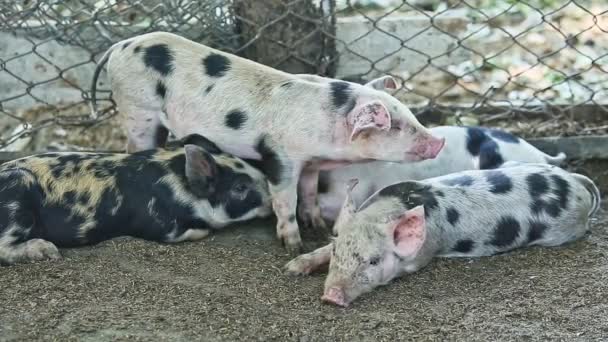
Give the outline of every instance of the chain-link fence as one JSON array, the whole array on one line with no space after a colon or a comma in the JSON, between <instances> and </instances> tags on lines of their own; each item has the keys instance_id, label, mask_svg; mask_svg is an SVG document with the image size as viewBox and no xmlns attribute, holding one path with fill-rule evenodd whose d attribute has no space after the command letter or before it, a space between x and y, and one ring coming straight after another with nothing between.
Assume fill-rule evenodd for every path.
<instances>
[{"instance_id":1,"label":"chain-link fence","mask_svg":"<svg viewBox=\"0 0 608 342\"><path fill-rule=\"evenodd\" d=\"M100 122L90 120L87 103L95 62L108 47L121 39L152 31L167 31L292 73L312 73L360 82L387 73L399 79L400 89L393 94L407 104L428 124L483 124L503 126L526 136L588 134L607 134L608 129L608 4L605 0L589 1L530 0L525 1L471 0L255 0L125 0L22 0L0 4L0 147L10 150L44 150L54 148L78 148L123 149L124 136L114 114L110 93L102 73L97 96L107 108Z\"/></svg>"}]
</instances>

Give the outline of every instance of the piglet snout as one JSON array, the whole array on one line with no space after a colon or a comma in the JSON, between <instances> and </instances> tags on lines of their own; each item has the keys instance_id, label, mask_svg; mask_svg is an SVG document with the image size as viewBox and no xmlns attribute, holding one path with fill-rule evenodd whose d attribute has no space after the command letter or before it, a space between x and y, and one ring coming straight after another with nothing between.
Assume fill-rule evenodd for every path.
<instances>
[{"instance_id":1,"label":"piglet snout","mask_svg":"<svg viewBox=\"0 0 608 342\"><path fill-rule=\"evenodd\" d=\"M420 140L419 142L409 153L417 156L420 160L433 159L440 153L445 144L445 137L439 138L433 136L429 136L428 138Z\"/></svg>"},{"instance_id":2,"label":"piglet snout","mask_svg":"<svg viewBox=\"0 0 608 342\"><path fill-rule=\"evenodd\" d=\"M340 288L336 287L332 287L327 290L326 290L324 295L321 297L322 301L326 302L343 307L349 306L348 305L346 301L344 291Z\"/></svg>"}]
</instances>

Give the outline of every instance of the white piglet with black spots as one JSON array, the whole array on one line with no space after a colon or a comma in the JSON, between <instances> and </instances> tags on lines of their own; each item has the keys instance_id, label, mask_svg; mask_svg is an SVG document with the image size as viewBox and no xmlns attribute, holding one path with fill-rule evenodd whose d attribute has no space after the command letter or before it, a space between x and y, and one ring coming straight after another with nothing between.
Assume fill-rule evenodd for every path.
<instances>
[{"instance_id":1,"label":"white piglet with black spots","mask_svg":"<svg viewBox=\"0 0 608 342\"><path fill-rule=\"evenodd\" d=\"M500 129L480 127L450 126L440 126L429 129L433 134L446 139L446 144L436 158L414 163L395 163L378 161L367 163L350 165L333 170L321 171L320 176L319 204L323 218L330 221L334 221L346 196L345 185L349 179L356 178L360 181L351 195L355 202L360 203L377 191L389 185L400 182L412 180L421 180L467 170L486 169L493 169L499 167L505 162L512 161L561 165L567 156L562 152L555 156L551 156L541 151L523 139Z\"/></svg>"},{"instance_id":2,"label":"white piglet with black spots","mask_svg":"<svg viewBox=\"0 0 608 342\"><path fill-rule=\"evenodd\" d=\"M316 226L324 226L316 201L318 170L355 162L374 160L410 162L434 158L444 146L444 139L433 136L415 117L408 108L391 95L376 88L396 88L392 77L384 77L364 85L312 76L289 74L194 42L170 33L156 32L127 39L112 46L100 62L95 73L92 91L94 95L97 76L106 61L113 95L119 110L125 118L129 153L153 148L165 142L168 130L178 139L191 134L201 134L217 144L219 148L238 157L257 160L269 180L277 222L277 235L291 251L297 251L302 244L296 219L296 208L300 179L300 196L304 203L300 218ZM95 98L93 94L93 112L95 116Z\"/></svg>"},{"instance_id":3,"label":"white piglet with black spots","mask_svg":"<svg viewBox=\"0 0 608 342\"><path fill-rule=\"evenodd\" d=\"M527 164L510 162L500 169L462 172L421 181L411 181L394 184L379 191L358 207L348 195L335 224L338 235L332 243L313 252L299 256L286 265L288 273L306 274L329 262L329 271L322 299L340 306L346 306L359 296L405 273L414 272L428 264L433 257L469 257L488 256L526 246L557 246L580 238L587 232L589 219L600 207L600 194L592 180L582 175L568 172L556 166L544 164ZM353 181L348 192L352 192Z\"/></svg>"}]
</instances>

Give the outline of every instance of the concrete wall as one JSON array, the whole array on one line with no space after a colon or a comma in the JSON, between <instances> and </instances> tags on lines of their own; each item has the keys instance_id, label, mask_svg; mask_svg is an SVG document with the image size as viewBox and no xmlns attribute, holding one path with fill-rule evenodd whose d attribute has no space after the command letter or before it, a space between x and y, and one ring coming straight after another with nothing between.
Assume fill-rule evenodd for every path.
<instances>
[{"instance_id":1,"label":"concrete wall","mask_svg":"<svg viewBox=\"0 0 608 342\"><path fill-rule=\"evenodd\" d=\"M457 46L457 40L443 32L448 32L456 36L466 30L468 21L465 17L456 15L436 17L432 26L428 17L421 15L409 16L402 14L394 14L373 22L361 16L340 18L337 25L336 31L339 62L336 76L340 78L353 75L368 74L370 78L388 72L395 74L406 72L412 74L427 66L430 58L434 65L444 67L453 64L458 64L470 58L470 52Z\"/></svg>"}]
</instances>

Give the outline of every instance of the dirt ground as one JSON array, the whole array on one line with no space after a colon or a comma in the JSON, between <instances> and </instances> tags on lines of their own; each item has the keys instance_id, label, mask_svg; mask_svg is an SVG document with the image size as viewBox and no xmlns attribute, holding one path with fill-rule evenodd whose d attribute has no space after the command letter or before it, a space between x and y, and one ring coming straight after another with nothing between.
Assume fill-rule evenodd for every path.
<instances>
[{"instance_id":1,"label":"dirt ground","mask_svg":"<svg viewBox=\"0 0 608 342\"><path fill-rule=\"evenodd\" d=\"M420 272L400 279L361 298L346 310L320 303L324 273L306 277L291 277L283 274L280 268L290 259L274 237L274 221L256 221L226 230L202 242L165 245L126 238L115 239L92 247L63 250L63 260L0 268L0 341L233 341L237 340L288 341L377 341L412 340L509 341L547 340L596 341L608 338L608 202L592 222L591 233L583 240L558 248L531 248L493 257L474 259L438 259ZM606 171L606 164L578 165L578 170ZM596 179L604 191L608 190L608 182L605 173ZM316 245L309 232L303 232L309 249Z\"/></svg>"}]
</instances>

